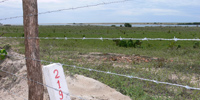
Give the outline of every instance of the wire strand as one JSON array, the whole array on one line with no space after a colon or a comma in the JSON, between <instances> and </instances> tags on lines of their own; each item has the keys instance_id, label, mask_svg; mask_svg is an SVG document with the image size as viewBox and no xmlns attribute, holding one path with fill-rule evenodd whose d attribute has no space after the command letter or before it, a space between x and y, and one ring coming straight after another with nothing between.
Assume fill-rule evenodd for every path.
<instances>
[{"instance_id":1,"label":"wire strand","mask_svg":"<svg viewBox=\"0 0 200 100\"><path fill-rule=\"evenodd\" d=\"M161 41L159 40L168 41L200 41L200 39L196 38L198 39L186 39L176 38L174 35L174 38L145 38L147 37L143 38L121 38L123 37L117 38L101 38L103 37L97 38L90 38L82 37L84 38L69 37L26 37L28 38L22 37L0 37L0 39L8 39L6 38L11 39L15 39L13 38L20 39L47 39L62 40L103 40L101 41L106 40L134 40L149 41Z\"/></svg>"},{"instance_id":2,"label":"wire strand","mask_svg":"<svg viewBox=\"0 0 200 100\"><path fill-rule=\"evenodd\" d=\"M117 1L107 2L95 4L82 6L76 7L72 8L74 7L71 8L61 9L49 11L43 12L36 14L31 14L26 16L37 16L38 15L51 13L63 11L70 10L74 10L84 8L93 7L103 5L113 4L116 3L120 3L128 1L132 1L130 0L119 0L121 1ZM20 18L24 16L14 16L16 17L12 17L4 18L0 19L0 21L3 20L7 20L11 19Z\"/></svg>"},{"instance_id":3,"label":"wire strand","mask_svg":"<svg viewBox=\"0 0 200 100\"><path fill-rule=\"evenodd\" d=\"M82 69L90 71L94 71L95 72L108 74L113 75L120 76L132 79L139 79L140 80L152 82L158 84L162 84L174 86L185 88L189 90L200 90L200 88L192 87L185 85L177 84L166 82L159 81L155 80L148 79L135 76L129 75L127 75L115 73L108 71L104 71L88 68L84 67L80 67L75 65L72 65L64 64L60 63L64 66L66 66L75 68ZM23 58L26 59L32 60L36 61L50 63L51 64L56 62L45 61L47 60L41 60L29 58Z\"/></svg>"}]
</instances>

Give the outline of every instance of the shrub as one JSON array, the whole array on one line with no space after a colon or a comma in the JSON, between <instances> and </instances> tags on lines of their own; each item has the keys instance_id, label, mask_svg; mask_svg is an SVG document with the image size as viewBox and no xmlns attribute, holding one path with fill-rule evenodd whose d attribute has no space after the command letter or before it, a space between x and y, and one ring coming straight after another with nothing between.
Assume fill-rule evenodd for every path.
<instances>
[{"instance_id":1,"label":"shrub","mask_svg":"<svg viewBox=\"0 0 200 100\"><path fill-rule=\"evenodd\" d=\"M111 27L116 27L116 25L111 25Z\"/></svg>"},{"instance_id":2,"label":"shrub","mask_svg":"<svg viewBox=\"0 0 200 100\"><path fill-rule=\"evenodd\" d=\"M22 34L21 37L24 37L24 34Z\"/></svg>"},{"instance_id":3,"label":"shrub","mask_svg":"<svg viewBox=\"0 0 200 100\"><path fill-rule=\"evenodd\" d=\"M131 27L133 26L129 23L125 23L124 26L127 27Z\"/></svg>"},{"instance_id":4,"label":"shrub","mask_svg":"<svg viewBox=\"0 0 200 100\"><path fill-rule=\"evenodd\" d=\"M193 46L193 48L199 48L199 42L195 42Z\"/></svg>"},{"instance_id":5,"label":"shrub","mask_svg":"<svg viewBox=\"0 0 200 100\"><path fill-rule=\"evenodd\" d=\"M116 46L119 46L120 40L113 40L116 44Z\"/></svg>"},{"instance_id":6,"label":"shrub","mask_svg":"<svg viewBox=\"0 0 200 100\"><path fill-rule=\"evenodd\" d=\"M181 48L181 45L179 45L178 44L177 49Z\"/></svg>"},{"instance_id":7,"label":"shrub","mask_svg":"<svg viewBox=\"0 0 200 100\"><path fill-rule=\"evenodd\" d=\"M127 43L127 47L134 47L134 44L132 40L129 40Z\"/></svg>"},{"instance_id":8,"label":"shrub","mask_svg":"<svg viewBox=\"0 0 200 100\"><path fill-rule=\"evenodd\" d=\"M122 40L119 42L119 46L122 47L126 47L127 49L127 42L124 40Z\"/></svg>"},{"instance_id":9,"label":"shrub","mask_svg":"<svg viewBox=\"0 0 200 100\"><path fill-rule=\"evenodd\" d=\"M126 47L127 48L128 47L141 48L141 46L142 42L138 40L136 40L133 44L133 41L131 40L125 41L127 40L113 40L116 44L116 46L122 47Z\"/></svg>"},{"instance_id":10,"label":"shrub","mask_svg":"<svg viewBox=\"0 0 200 100\"><path fill-rule=\"evenodd\" d=\"M137 48L141 48L142 41L138 40L136 40L135 44L134 42L134 47Z\"/></svg>"},{"instance_id":11,"label":"shrub","mask_svg":"<svg viewBox=\"0 0 200 100\"><path fill-rule=\"evenodd\" d=\"M176 44L175 42L171 42L168 46L170 49L174 49Z\"/></svg>"},{"instance_id":12,"label":"shrub","mask_svg":"<svg viewBox=\"0 0 200 100\"><path fill-rule=\"evenodd\" d=\"M1 49L0 52L0 60L6 59L5 58L7 54L6 50L5 49Z\"/></svg>"}]
</instances>

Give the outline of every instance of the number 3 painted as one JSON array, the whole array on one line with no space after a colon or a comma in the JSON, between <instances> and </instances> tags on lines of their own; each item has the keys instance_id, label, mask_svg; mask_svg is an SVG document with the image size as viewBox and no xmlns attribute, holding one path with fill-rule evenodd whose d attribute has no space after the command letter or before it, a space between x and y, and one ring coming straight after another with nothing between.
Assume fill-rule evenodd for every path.
<instances>
[{"instance_id":1,"label":"number 3 painted","mask_svg":"<svg viewBox=\"0 0 200 100\"><path fill-rule=\"evenodd\" d=\"M56 76L55 76L56 79L60 78L60 76L58 76L58 70L56 69L54 70L54 73L56 73ZM56 73L57 72L57 73Z\"/></svg>"}]
</instances>

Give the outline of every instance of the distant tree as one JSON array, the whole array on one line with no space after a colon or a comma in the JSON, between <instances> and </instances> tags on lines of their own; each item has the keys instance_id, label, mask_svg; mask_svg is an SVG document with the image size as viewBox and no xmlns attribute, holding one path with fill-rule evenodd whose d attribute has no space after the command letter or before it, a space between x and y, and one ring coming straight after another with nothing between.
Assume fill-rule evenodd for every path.
<instances>
[{"instance_id":1,"label":"distant tree","mask_svg":"<svg viewBox=\"0 0 200 100\"><path fill-rule=\"evenodd\" d=\"M123 27L121 24L120 27Z\"/></svg>"},{"instance_id":2,"label":"distant tree","mask_svg":"<svg viewBox=\"0 0 200 100\"><path fill-rule=\"evenodd\" d=\"M111 25L111 27L116 27L116 25Z\"/></svg>"},{"instance_id":3,"label":"distant tree","mask_svg":"<svg viewBox=\"0 0 200 100\"><path fill-rule=\"evenodd\" d=\"M133 26L129 23L125 23L124 26L127 27L131 27Z\"/></svg>"}]
</instances>

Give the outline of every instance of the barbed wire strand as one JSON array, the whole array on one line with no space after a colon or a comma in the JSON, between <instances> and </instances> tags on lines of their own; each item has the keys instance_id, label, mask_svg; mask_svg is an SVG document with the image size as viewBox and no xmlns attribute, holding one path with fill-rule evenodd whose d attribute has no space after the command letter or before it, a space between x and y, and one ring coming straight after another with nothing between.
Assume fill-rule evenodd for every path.
<instances>
[{"instance_id":1,"label":"barbed wire strand","mask_svg":"<svg viewBox=\"0 0 200 100\"><path fill-rule=\"evenodd\" d=\"M174 35L174 38L145 38L147 37L143 38L121 38L123 37L117 38L101 38L103 37L99 38L90 38L82 37L84 38L69 37L26 37L28 38L22 37L0 37L0 39L7 39L5 38L12 39L12 38L15 39L13 38L20 39L48 39L63 40L103 40L101 41L106 40L136 40L149 41L153 40L158 41L162 41L160 40L167 41L200 41L200 39L186 39L176 38Z\"/></svg>"},{"instance_id":2,"label":"barbed wire strand","mask_svg":"<svg viewBox=\"0 0 200 100\"><path fill-rule=\"evenodd\" d=\"M74 65L63 64L61 63L63 66L73 67L74 68L82 69L90 71L94 71L95 72L108 74L113 75L120 76L132 79L139 79L140 80L152 82L158 84L162 84L174 86L185 88L189 90L200 90L200 88L192 87L185 85L177 84L166 82L159 81L155 80L148 79L135 76L129 75L127 75L115 73L108 71L103 71L89 68L81 67ZM41 60L29 58L23 58L26 59L32 60L36 61L50 63L51 64L56 62L47 61L45 60ZM8 56L10 56L9 54Z\"/></svg>"},{"instance_id":3,"label":"barbed wire strand","mask_svg":"<svg viewBox=\"0 0 200 100\"><path fill-rule=\"evenodd\" d=\"M106 2L101 3L88 5L76 7L69 8L63 9L54 10L50 11L43 12L36 14L31 14L26 16L34 16L43 14L47 14L57 12L69 10L74 10L84 8L95 7L96 6L105 5L117 3L123 3L121 2L132 1L130 0L122 0L118 1ZM4 18L0 19L0 22L2 20L6 20L11 19L20 18L24 16L14 16L16 17L12 17Z\"/></svg>"},{"instance_id":4,"label":"barbed wire strand","mask_svg":"<svg viewBox=\"0 0 200 100\"><path fill-rule=\"evenodd\" d=\"M59 89L57 89L48 85L44 84L40 83L42 82L35 81L26 77L23 77L10 72L6 71L2 69L0 69L0 71L2 71L3 72L11 75L17 77L30 81L36 83L40 85L42 85L46 87L50 88L56 91L59 91ZM71 94L67 93L64 91L63 92L64 94L70 96L70 95L80 99L83 100L87 100L85 99L84 99L81 97ZM7 56L9 56L8 54Z\"/></svg>"}]
</instances>

